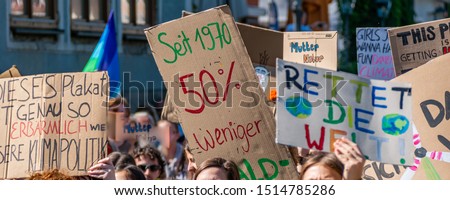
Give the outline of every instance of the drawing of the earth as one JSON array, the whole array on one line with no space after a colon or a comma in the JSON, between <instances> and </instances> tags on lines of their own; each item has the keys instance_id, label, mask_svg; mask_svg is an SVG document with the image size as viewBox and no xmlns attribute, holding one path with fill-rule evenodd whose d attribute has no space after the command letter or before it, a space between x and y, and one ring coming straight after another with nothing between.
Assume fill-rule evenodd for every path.
<instances>
[{"instance_id":1,"label":"drawing of the earth","mask_svg":"<svg viewBox=\"0 0 450 200\"><path fill-rule=\"evenodd\" d=\"M409 127L409 121L405 116L397 114L389 114L385 116L384 116L382 120L382 128L384 132L390 135L396 136L404 134L407 131Z\"/></svg>"},{"instance_id":2,"label":"drawing of the earth","mask_svg":"<svg viewBox=\"0 0 450 200\"><path fill-rule=\"evenodd\" d=\"M294 116L298 118L304 119L310 116L312 112L312 106L310 102L308 100L298 96L294 96L287 99L286 100L285 106L288 112Z\"/></svg>"}]
</instances>

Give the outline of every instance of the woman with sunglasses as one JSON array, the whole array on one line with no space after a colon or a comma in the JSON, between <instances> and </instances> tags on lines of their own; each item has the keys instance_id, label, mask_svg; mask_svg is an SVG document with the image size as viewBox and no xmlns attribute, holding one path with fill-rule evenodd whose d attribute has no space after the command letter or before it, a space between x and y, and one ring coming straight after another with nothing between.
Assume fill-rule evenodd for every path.
<instances>
[{"instance_id":1,"label":"woman with sunglasses","mask_svg":"<svg viewBox=\"0 0 450 200\"><path fill-rule=\"evenodd\" d=\"M165 179L166 175L165 174L164 168L165 164L163 160L159 151L149 145L145 145L147 146L136 148L133 153L133 156L137 166L143 171L145 176L147 180L150 180Z\"/></svg>"}]
</instances>

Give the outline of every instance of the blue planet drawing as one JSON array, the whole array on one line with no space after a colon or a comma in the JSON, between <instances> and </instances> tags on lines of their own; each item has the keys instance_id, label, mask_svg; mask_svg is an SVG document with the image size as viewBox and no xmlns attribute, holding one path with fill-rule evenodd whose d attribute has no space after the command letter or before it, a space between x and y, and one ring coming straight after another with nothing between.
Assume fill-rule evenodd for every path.
<instances>
[{"instance_id":1,"label":"blue planet drawing","mask_svg":"<svg viewBox=\"0 0 450 200\"><path fill-rule=\"evenodd\" d=\"M387 114L389 115L385 115L382 120L382 130L386 133L390 135L396 136L404 134L408 129L409 127L409 121L405 116L397 114Z\"/></svg>"},{"instance_id":2,"label":"blue planet drawing","mask_svg":"<svg viewBox=\"0 0 450 200\"><path fill-rule=\"evenodd\" d=\"M304 119L310 116L312 112L312 106L310 102L306 99L299 96L294 96L287 99L286 100L285 106L288 112L294 116L295 117L302 119Z\"/></svg>"}]
</instances>

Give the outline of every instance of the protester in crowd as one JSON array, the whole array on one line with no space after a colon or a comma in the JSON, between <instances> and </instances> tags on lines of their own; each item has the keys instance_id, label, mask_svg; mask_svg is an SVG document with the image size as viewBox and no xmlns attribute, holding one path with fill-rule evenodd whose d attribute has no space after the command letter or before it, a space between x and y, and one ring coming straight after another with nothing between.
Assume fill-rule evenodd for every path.
<instances>
[{"instance_id":1,"label":"protester in crowd","mask_svg":"<svg viewBox=\"0 0 450 200\"><path fill-rule=\"evenodd\" d=\"M141 169L134 165L128 164L120 164L116 166L116 169L115 174L116 180L146 180L146 178L143 171Z\"/></svg>"},{"instance_id":2,"label":"protester in crowd","mask_svg":"<svg viewBox=\"0 0 450 200\"><path fill-rule=\"evenodd\" d=\"M305 162L302 166L302 169L300 175L300 179L305 180L361 180L365 159L357 145L346 138L342 138L337 140L334 144L334 153L320 152L314 152Z\"/></svg>"},{"instance_id":3,"label":"protester in crowd","mask_svg":"<svg viewBox=\"0 0 450 200\"><path fill-rule=\"evenodd\" d=\"M146 146L136 148L133 153L133 156L137 166L143 171L146 178L148 180L165 179L166 175L165 174L165 164L163 160L159 151L149 145L144 145Z\"/></svg>"},{"instance_id":4,"label":"protester in crowd","mask_svg":"<svg viewBox=\"0 0 450 200\"><path fill-rule=\"evenodd\" d=\"M194 180L239 180L240 178L237 166L233 161L231 161L221 158L211 158L201 163L198 169L194 175Z\"/></svg>"},{"instance_id":5,"label":"protester in crowd","mask_svg":"<svg viewBox=\"0 0 450 200\"><path fill-rule=\"evenodd\" d=\"M186 142L184 150L185 154L185 162L187 162L187 179L192 180L193 180L194 175L197 170L198 169L196 164L195 161L194 155L192 153L190 148L188 144Z\"/></svg>"},{"instance_id":6,"label":"protester in crowd","mask_svg":"<svg viewBox=\"0 0 450 200\"><path fill-rule=\"evenodd\" d=\"M111 162L114 166L123 165L136 165L134 158L130 154L121 152L113 152L107 156L110 158Z\"/></svg>"},{"instance_id":7,"label":"protester in crowd","mask_svg":"<svg viewBox=\"0 0 450 200\"><path fill-rule=\"evenodd\" d=\"M161 133L159 133L162 141L158 147L158 150L162 153L166 166L165 168L167 179L186 179L186 170L184 170L184 149L182 145L177 142L180 137L180 135L177 124L164 120L158 121L158 127Z\"/></svg>"},{"instance_id":8,"label":"protester in crowd","mask_svg":"<svg viewBox=\"0 0 450 200\"><path fill-rule=\"evenodd\" d=\"M108 128L116 131L110 131L110 134L108 136L109 141L108 148L108 153L115 151L125 152L126 153L130 152L130 150L134 142L128 140L132 140L133 137L131 135L125 134L124 129L127 124L129 124L130 116L130 110L128 102L125 98L119 97L109 100L109 111L115 115L109 115L109 117L113 116L117 119L114 121L115 127L108 127Z\"/></svg>"},{"instance_id":9,"label":"protester in crowd","mask_svg":"<svg viewBox=\"0 0 450 200\"><path fill-rule=\"evenodd\" d=\"M159 120L158 114L154 108L150 106L143 108L138 108L133 116L134 120L135 118L136 123L143 125L147 125L156 126L156 125Z\"/></svg>"}]
</instances>

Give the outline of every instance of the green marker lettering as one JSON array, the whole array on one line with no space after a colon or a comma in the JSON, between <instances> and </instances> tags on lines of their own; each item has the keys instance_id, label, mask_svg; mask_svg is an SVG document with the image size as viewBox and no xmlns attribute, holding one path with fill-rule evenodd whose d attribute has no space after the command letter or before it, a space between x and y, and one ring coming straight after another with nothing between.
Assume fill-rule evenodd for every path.
<instances>
[{"instance_id":1,"label":"green marker lettering","mask_svg":"<svg viewBox=\"0 0 450 200\"><path fill-rule=\"evenodd\" d=\"M332 79L332 89L331 93L332 97L336 97L337 92L336 90L336 86L338 81L344 80L344 78L339 76L329 75L324 75L324 78L331 79Z\"/></svg>"},{"instance_id":2,"label":"green marker lettering","mask_svg":"<svg viewBox=\"0 0 450 200\"><path fill-rule=\"evenodd\" d=\"M370 84L360 81L354 80L350 80L350 83L358 85L357 86L357 88L355 96L356 96L356 101L357 103L361 103L362 89L362 87L368 87L369 85Z\"/></svg>"},{"instance_id":3,"label":"green marker lettering","mask_svg":"<svg viewBox=\"0 0 450 200\"><path fill-rule=\"evenodd\" d=\"M324 119L322 120L326 123L333 124L338 124L343 122L345 118L346 114L345 115L345 110L340 103L337 102L332 100L325 100L325 104L326 102L328 105L328 119ZM337 106L338 106L339 110L340 110L341 114L339 118L340 119L334 120L333 108L333 104Z\"/></svg>"}]
</instances>

